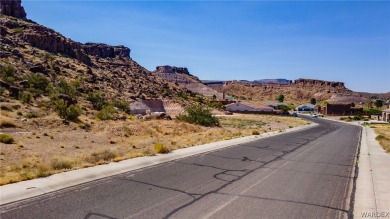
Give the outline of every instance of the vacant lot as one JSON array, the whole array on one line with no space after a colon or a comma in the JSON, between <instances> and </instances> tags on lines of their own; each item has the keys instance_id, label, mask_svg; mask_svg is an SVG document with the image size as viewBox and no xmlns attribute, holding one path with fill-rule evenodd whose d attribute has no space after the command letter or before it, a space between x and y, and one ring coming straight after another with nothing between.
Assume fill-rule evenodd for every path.
<instances>
[{"instance_id":1,"label":"vacant lot","mask_svg":"<svg viewBox=\"0 0 390 219\"><path fill-rule=\"evenodd\" d=\"M209 128L185 123L175 120L170 121L162 120L140 121L131 116L125 121L98 121L86 116L82 116L79 123L64 124L57 116L49 112L42 113L38 118L32 118L25 120L15 112L2 111L0 118L2 124L0 132L7 134L15 140L13 144L0 143L0 160L0 185L49 175L60 172L107 163L140 156L150 156L156 153L156 145L172 150L202 144L266 132L283 130L287 128L308 124L308 122L298 118L263 115L236 115L220 117L221 127Z\"/></svg>"},{"instance_id":2,"label":"vacant lot","mask_svg":"<svg viewBox=\"0 0 390 219\"><path fill-rule=\"evenodd\" d=\"M376 124L371 126L373 128L374 128L377 135L376 139L377 139L383 148L389 153L390 153L390 124Z\"/></svg>"}]
</instances>

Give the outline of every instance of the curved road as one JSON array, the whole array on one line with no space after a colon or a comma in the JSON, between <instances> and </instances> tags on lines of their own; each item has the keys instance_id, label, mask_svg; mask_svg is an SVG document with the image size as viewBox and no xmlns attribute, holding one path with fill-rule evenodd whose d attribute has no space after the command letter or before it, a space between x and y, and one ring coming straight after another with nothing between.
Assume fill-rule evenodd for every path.
<instances>
[{"instance_id":1,"label":"curved road","mask_svg":"<svg viewBox=\"0 0 390 219\"><path fill-rule=\"evenodd\" d=\"M353 169L360 133L360 127L319 119L314 119L319 125L306 130L276 136L174 161L135 171L106 178L38 197L0 207L0 218L118 218L348 218L351 207L351 194L353 194Z\"/></svg>"}]
</instances>

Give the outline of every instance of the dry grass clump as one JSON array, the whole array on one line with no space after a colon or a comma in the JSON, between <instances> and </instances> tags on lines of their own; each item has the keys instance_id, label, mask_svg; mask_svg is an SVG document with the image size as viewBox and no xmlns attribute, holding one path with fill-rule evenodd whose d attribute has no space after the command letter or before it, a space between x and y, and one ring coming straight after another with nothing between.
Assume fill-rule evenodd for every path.
<instances>
[{"instance_id":1,"label":"dry grass clump","mask_svg":"<svg viewBox=\"0 0 390 219\"><path fill-rule=\"evenodd\" d=\"M166 153L169 153L170 151L170 149L162 144L163 143L157 143L154 145L154 149L156 153L164 153L162 154Z\"/></svg>"},{"instance_id":2,"label":"dry grass clump","mask_svg":"<svg viewBox=\"0 0 390 219\"><path fill-rule=\"evenodd\" d=\"M105 150L91 153L89 157L88 155L85 159L88 163L97 164L108 163L106 162L111 161L113 160L118 156L116 152L115 152L111 150L107 149Z\"/></svg>"},{"instance_id":3,"label":"dry grass clump","mask_svg":"<svg viewBox=\"0 0 390 219\"><path fill-rule=\"evenodd\" d=\"M0 142L6 144L13 144L15 142L12 136L11 136L7 134L0 134Z\"/></svg>"},{"instance_id":4,"label":"dry grass clump","mask_svg":"<svg viewBox=\"0 0 390 219\"><path fill-rule=\"evenodd\" d=\"M376 124L374 128L376 133L377 134L376 139L380 144L386 151L386 152L390 153L390 124Z\"/></svg>"},{"instance_id":5,"label":"dry grass clump","mask_svg":"<svg viewBox=\"0 0 390 219\"><path fill-rule=\"evenodd\" d=\"M17 125L12 122L4 120L5 121L1 121L0 124L0 128L14 128L18 127Z\"/></svg>"}]
</instances>

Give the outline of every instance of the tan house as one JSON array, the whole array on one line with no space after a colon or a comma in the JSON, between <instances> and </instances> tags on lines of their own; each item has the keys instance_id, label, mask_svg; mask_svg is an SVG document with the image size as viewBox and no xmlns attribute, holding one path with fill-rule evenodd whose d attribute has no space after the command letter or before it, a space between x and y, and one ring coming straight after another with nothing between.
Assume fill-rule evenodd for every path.
<instances>
[{"instance_id":1,"label":"tan house","mask_svg":"<svg viewBox=\"0 0 390 219\"><path fill-rule=\"evenodd\" d=\"M382 121L389 122L390 124L390 106L389 104L389 108L384 110L382 110Z\"/></svg>"},{"instance_id":2,"label":"tan house","mask_svg":"<svg viewBox=\"0 0 390 219\"><path fill-rule=\"evenodd\" d=\"M273 113L274 111L275 110L271 107L258 104L249 102L235 102L237 103L232 103L225 106L226 107L226 111L232 112L249 113Z\"/></svg>"}]
</instances>

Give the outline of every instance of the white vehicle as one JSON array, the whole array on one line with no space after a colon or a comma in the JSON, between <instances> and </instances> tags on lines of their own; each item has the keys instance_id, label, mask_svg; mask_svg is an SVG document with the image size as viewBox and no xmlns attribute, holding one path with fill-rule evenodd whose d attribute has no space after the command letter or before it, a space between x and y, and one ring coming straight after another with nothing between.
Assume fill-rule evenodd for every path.
<instances>
[{"instance_id":1,"label":"white vehicle","mask_svg":"<svg viewBox=\"0 0 390 219\"><path fill-rule=\"evenodd\" d=\"M317 118L318 117L317 114L313 114L312 116L313 118Z\"/></svg>"}]
</instances>

